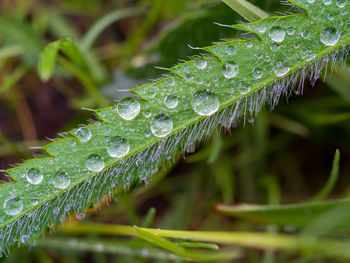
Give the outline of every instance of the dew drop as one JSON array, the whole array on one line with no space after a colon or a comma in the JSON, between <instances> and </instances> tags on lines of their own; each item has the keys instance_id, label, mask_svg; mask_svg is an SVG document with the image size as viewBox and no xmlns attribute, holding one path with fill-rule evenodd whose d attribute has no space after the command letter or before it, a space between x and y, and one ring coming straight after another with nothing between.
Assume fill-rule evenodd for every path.
<instances>
[{"instance_id":1,"label":"dew drop","mask_svg":"<svg viewBox=\"0 0 350 263\"><path fill-rule=\"evenodd\" d=\"M151 122L151 132L157 137L164 137L171 133L171 132L173 128L173 122L171 118L168 115L164 114L158 114Z\"/></svg>"},{"instance_id":2,"label":"dew drop","mask_svg":"<svg viewBox=\"0 0 350 263\"><path fill-rule=\"evenodd\" d=\"M302 37L306 39L310 37L310 32L308 30L304 30L301 34Z\"/></svg>"},{"instance_id":3,"label":"dew drop","mask_svg":"<svg viewBox=\"0 0 350 263\"><path fill-rule=\"evenodd\" d=\"M272 43L270 47L270 48L272 51L276 51L280 49L280 45L277 43Z\"/></svg>"},{"instance_id":4,"label":"dew drop","mask_svg":"<svg viewBox=\"0 0 350 263\"><path fill-rule=\"evenodd\" d=\"M207 61L204 59L196 59L194 63L196 68L201 69L205 69L207 66Z\"/></svg>"},{"instance_id":5,"label":"dew drop","mask_svg":"<svg viewBox=\"0 0 350 263\"><path fill-rule=\"evenodd\" d=\"M95 172L99 172L102 171L105 165L104 161L102 157L96 154L92 154L86 159L85 164L88 170Z\"/></svg>"},{"instance_id":6,"label":"dew drop","mask_svg":"<svg viewBox=\"0 0 350 263\"><path fill-rule=\"evenodd\" d=\"M58 171L53 179L53 185L57 188L61 189L65 189L69 186L71 181L67 173L63 171L59 172Z\"/></svg>"},{"instance_id":7,"label":"dew drop","mask_svg":"<svg viewBox=\"0 0 350 263\"><path fill-rule=\"evenodd\" d=\"M327 46L334 46L338 41L340 37L340 35L338 31L335 28L331 27L326 27L321 31L320 36L320 38L321 42Z\"/></svg>"},{"instance_id":8,"label":"dew drop","mask_svg":"<svg viewBox=\"0 0 350 263\"><path fill-rule=\"evenodd\" d=\"M229 46L226 48L226 52L228 55L232 55L236 53L236 48L233 46Z\"/></svg>"},{"instance_id":9,"label":"dew drop","mask_svg":"<svg viewBox=\"0 0 350 263\"><path fill-rule=\"evenodd\" d=\"M248 93L250 91L250 87L245 85L241 83L240 83L238 87L238 92L239 90L240 94L244 95Z\"/></svg>"},{"instance_id":10,"label":"dew drop","mask_svg":"<svg viewBox=\"0 0 350 263\"><path fill-rule=\"evenodd\" d=\"M252 48L253 46L253 41L249 40L245 42L246 47L248 48Z\"/></svg>"},{"instance_id":11,"label":"dew drop","mask_svg":"<svg viewBox=\"0 0 350 263\"><path fill-rule=\"evenodd\" d=\"M80 142L86 142L90 140L92 135L90 129L86 127L83 127L76 129L72 132L77 138Z\"/></svg>"},{"instance_id":12,"label":"dew drop","mask_svg":"<svg viewBox=\"0 0 350 263\"><path fill-rule=\"evenodd\" d=\"M41 183L43 179L43 174L41 170L36 168L31 168L27 171L26 175L26 178L29 183L36 185Z\"/></svg>"},{"instance_id":13,"label":"dew drop","mask_svg":"<svg viewBox=\"0 0 350 263\"><path fill-rule=\"evenodd\" d=\"M314 0L307 0L308 3L314 3L316 1Z\"/></svg>"},{"instance_id":14,"label":"dew drop","mask_svg":"<svg viewBox=\"0 0 350 263\"><path fill-rule=\"evenodd\" d=\"M189 73L186 73L184 76L185 80L188 81L192 81L193 79L193 75Z\"/></svg>"},{"instance_id":15,"label":"dew drop","mask_svg":"<svg viewBox=\"0 0 350 263\"><path fill-rule=\"evenodd\" d=\"M20 241L22 244L26 244L29 243L30 239L30 236L28 235L22 235L20 239Z\"/></svg>"},{"instance_id":16,"label":"dew drop","mask_svg":"<svg viewBox=\"0 0 350 263\"><path fill-rule=\"evenodd\" d=\"M165 98L164 103L168 108L172 109L177 107L178 103L178 99L177 97L172 95L169 95Z\"/></svg>"},{"instance_id":17,"label":"dew drop","mask_svg":"<svg viewBox=\"0 0 350 263\"><path fill-rule=\"evenodd\" d=\"M289 27L288 27L286 31L288 35L294 35L295 33L295 28L291 26Z\"/></svg>"},{"instance_id":18,"label":"dew drop","mask_svg":"<svg viewBox=\"0 0 350 263\"><path fill-rule=\"evenodd\" d=\"M17 215L22 212L23 206L23 202L19 197L13 196L9 196L5 201L3 205L4 211L7 215L11 215L12 216Z\"/></svg>"},{"instance_id":19,"label":"dew drop","mask_svg":"<svg viewBox=\"0 0 350 263\"><path fill-rule=\"evenodd\" d=\"M340 8L344 8L346 5L346 0L337 0L336 3L336 5Z\"/></svg>"},{"instance_id":20,"label":"dew drop","mask_svg":"<svg viewBox=\"0 0 350 263\"><path fill-rule=\"evenodd\" d=\"M238 74L239 70L239 66L235 64L228 63L223 66L222 72L225 78L229 79L233 78Z\"/></svg>"},{"instance_id":21,"label":"dew drop","mask_svg":"<svg viewBox=\"0 0 350 263\"><path fill-rule=\"evenodd\" d=\"M262 34L265 33L266 29L264 26L260 25L258 28L258 32Z\"/></svg>"},{"instance_id":22,"label":"dew drop","mask_svg":"<svg viewBox=\"0 0 350 263\"><path fill-rule=\"evenodd\" d=\"M281 77L285 75L289 72L290 69L284 62L280 61L278 62L277 62L273 69L275 75L279 77Z\"/></svg>"},{"instance_id":23,"label":"dew drop","mask_svg":"<svg viewBox=\"0 0 350 263\"><path fill-rule=\"evenodd\" d=\"M115 158L119 158L123 157L128 153L130 149L130 145L129 141L124 138L120 136L115 136L113 137L108 139L107 146L107 151L110 156Z\"/></svg>"},{"instance_id":24,"label":"dew drop","mask_svg":"<svg viewBox=\"0 0 350 263\"><path fill-rule=\"evenodd\" d=\"M193 103L192 101L193 110L198 114L202 116L209 116L213 114L219 109L219 104L220 106L219 100L215 93L210 90L204 90L197 92L194 96Z\"/></svg>"},{"instance_id":25,"label":"dew drop","mask_svg":"<svg viewBox=\"0 0 350 263\"><path fill-rule=\"evenodd\" d=\"M174 86L175 84L175 79L171 77L166 80L166 81L169 86Z\"/></svg>"},{"instance_id":26,"label":"dew drop","mask_svg":"<svg viewBox=\"0 0 350 263\"><path fill-rule=\"evenodd\" d=\"M126 120L131 120L133 119L139 114L140 110L140 104L136 99L128 97L121 100L118 105L117 110L120 117Z\"/></svg>"},{"instance_id":27,"label":"dew drop","mask_svg":"<svg viewBox=\"0 0 350 263\"><path fill-rule=\"evenodd\" d=\"M285 32L282 28L278 26L273 26L275 27L272 27L269 33L270 38L275 42L280 43L284 40L286 32L285 34Z\"/></svg>"},{"instance_id":28,"label":"dew drop","mask_svg":"<svg viewBox=\"0 0 350 263\"><path fill-rule=\"evenodd\" d=\"M253 71L253 75L255 79L260 79L263 75L263 70L260 68L255 68Z\"/></svg>"},{"instance_id":29,"label":"dew drop","mask_svg":"<svg viewBox=\"0 0 350 263\"><path fill-rule=\"evenodd\" d=\"M330 5L332 2L332 0L322 0L323 4L326 5Z\"/></svg>"}]
</instances>

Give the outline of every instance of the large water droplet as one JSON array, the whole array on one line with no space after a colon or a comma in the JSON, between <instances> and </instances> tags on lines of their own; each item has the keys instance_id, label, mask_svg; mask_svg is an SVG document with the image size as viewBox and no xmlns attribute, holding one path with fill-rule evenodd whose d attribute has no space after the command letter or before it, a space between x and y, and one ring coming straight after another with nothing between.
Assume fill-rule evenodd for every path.
<instances>
[{"instance_id":1,"label":"large water droplet","mask_svg":"<svg viewBox=\"0 0 350 263\"><path fill-rule=\"evenodd\" d=\"M290 67L287 66L289 65L285 65L287 64L281 61L280 61L278 62L277 62L273 69L274 72L276 76L281 77L285 75L289 72L290 68Z\"/></svg>"},{"instance_id":2,"label":"large water droplet","mask_svg":"<svg viewBox=\"0 0 350 263\"><path fill-rule=\"evenodd\" d=\"M225 78L229 79L233 78L238 74L239 70L239 66L235 64L228 63L223 66L222 72Z\"/></svg>"},{"instance_id":3,"label":"large water droplet","mask_svg":"<svg viewBox=\"0 0 350 263\"><path fill-rule=\"evenodd\" d=\"M26 178L29 183L36 185L41 183L43 178L43 174L41 170L36 168L31 168L27 171L26 175Z\"/></svg>"},{"instance_id":4,"label":"large water droplet","mask_svg":"<svg viewBox=\"0 0 350 263\"><path fill-rule=\"evenodd\" d=\"M273 41L279 43L283 41L285 37L285 32L282 28L278 26L274 26L274 28L273 26L269 32L269 35L272 40Z\"/></svg>"},{"instance_id":5,"label":"large water droplet","mask_svg":"<svg viewBox=\"0 0 350 263\"><path fill-rule=\"evenodd\" d=\"M3 205L4 211L7 215L11 215L12 216L20 214L23 208L23 202L19 197L13 196L9 196L5 201Z\"/></svg>"},{"instance_id":6,"label":"large water droplet","mask_svg":"<svg viewBox=\"0 0 350 263\"><path fill-rule=\"evenodd\" d=\"M209 116L213 114L218 110L220 105L219 100L215 93L210 90L205 90L197 92L194 96L194 98L192 103L193 109L196 113L202 116Z\"/></svg>"},{"instance_id":7,"label":"large water droplet","mask_svg":"<svg viewBox=\"0 0 350 263\"><path fill-rule=\"evenodd\" d=\"M178 104L178 98L176 96L170 95L166 97L164 101L164 103L167 107L171 109L175 108Z\"/></svg>"},{"instance_id":8,"label":"large water droplet","mask_svg":"<svg viewBox=\"0 0 350 263\"><path fill-rule=\"evenodd\" d=\"M202 69L206 68L207 64L207 61L204 59L197 59L197 61L196 59L194 63L196 67L196 68L201 69Z\"/></svg>"},{"instance_id":9,"label":"large water droplet","mask_svg":"<svg viewBox=\"0 0 350 263\"><path fill-rule=\"evenodd\" d=\"M321 31L320 36L320 38L321 42L327 46L334 46L338 41L340 37L340 34L335 28L331 27L326 27Z\"/></svg>"},{"instance_id":10,"label":"large water droplet","mask_svg":"<svg viewBox=\"0 0 350 263\"><path fill-rule=\"evenodd\" d=\"M80 127L82 128L75 129L72 133L77 137L79 141L84 142L86 142L90 140L92 135L90 129L86 127Z\"/></svg>"},{"instance_id":11,"label":"large water droplet","mask_svg":"<svg viewBox=\"0 0 350 263\"><path fill-rule=\"evenodd\" d=\"M133 119L139 114L140 110L140 104L136 99L128 97L121 100L118 105L117 110L120 117L126 120L131 120Z\"/></svg>"},{"instance_id":12,"label":"large water droplet","mask_svg":"<svg viewBox=\"0 0 350 263\"><path fill-rule=\"evenodd\" d=\"M53 179L53 185L57 188L61 189L65 189L69 186L71 181L67 173L63 171L56 173L54 178Z\"/></svg>"},{"instance_id":13,"label":"large water droplet","mask_svg":"<svg viewBox=\"0 0 350 263\"><path fill-rule=\"evenodd\" d=\"M129 141L124 138L120 136L116 136L108 139L107 147L107 151L111 157L119 158L123 157L128 153L130 149L130 145Z\"/></svg>"},{"instance_id":14,"label":"large water droplet","mask_svg":"<svg viewBox=\"0 0 350 263\"><path fill-rule=\"evenodd\" d=\"M95 172L99 172L102 171L105 165L104 161L102 157L96 154L92 154L86 159L85 164L88 170Z\"/></svg>"},{"instance_id":15,"label":"large water droplet","mask_svg":"<svg viewBox=\"0 0 350 263\"><path fill-rule=\"evenodd\" d=\"M169 116L165 114L158 114L151 122L151 132L157 137L164 137L171 133L171 132L173 128L173 122Z\"/></svg>"}]
</instances>

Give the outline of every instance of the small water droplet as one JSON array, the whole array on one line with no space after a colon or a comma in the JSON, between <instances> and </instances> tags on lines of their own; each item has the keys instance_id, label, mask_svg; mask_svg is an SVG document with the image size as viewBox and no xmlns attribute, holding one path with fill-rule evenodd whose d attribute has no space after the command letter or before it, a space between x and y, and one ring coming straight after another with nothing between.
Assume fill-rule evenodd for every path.
<instances>
[{"instance_id":1,"label":"small water droplet","mask_svg":"<svg viewBox=\"0 0 350 263\"><path fill-rule=\"evenodd\" d=\"M193 75L189 73L186 73L184 76L185 80L188 81L192 81L193 77Z\"/></svg>"},{"instance_id":2,"label":"small water droplet","mask_svg":"<svg viewBox=\"0 0 350 263\"><path fill-rule=\"evenodd\" d=\"M272 41L279 43L280 43L284 40L286 32L285 34L285 32L282 28L278 26L273 26L275 27L272 27L269 33L269 35Z\"/></svg>"},{"instance_id":3,"label":"small water droplet","mask_svg":"<svg viewBox=\"0 0 350 263\"><path fill-rule=\"evenodd\" d=\"M57 188L61 189L65 189L69 186L71 181L67 173L63 171L56 173L54 178L53 179L53 185Z\"/></svg>"},{"instance_id":4,"label":"small water droplet","mask_svg":"<svg viewBox=\"0 0 350 263\"><path fill-rule=\"evenodd\" d=\"M41 183L43 179L43 174L41 170L36 168L31 168L27 171L26 175L26 178L29 183L36 185Z\"/></svg>"},{"instance_id":5,"label":"small water droplet","mask_svg":"<svg viewBox=\"0 0 350 263\"><path fill-rule=\"evenodd\" d=\"M29 243L30 239L30 236L28 235L22 235L20 239L21 243L24 244L25 244Z\"/></svg>"},{"instance_id":6,"label":"small water droplet","mask_svg":"<svg viewBox=\"0 0 350 263\"><path fill-rule=\"evenodd\" d=\"M258 27L258 32L262 34L265 33L266 29L267 28L261 25Z\"/></svg>"},{"instance_id":7,"label":"small water droplet","mask_svg":"<svg viewBox=\"0 0 350 263\"><path fill-rule=\"evenodd\" d=\"M336 5L340 8L344 8L346 5L346 0L337 0L336 3Z\"/></svg>"},{"instance_id":8,"label":"small water droplet","mask_svg":"<svg viewBox=\"0 0 350 263\"><path fill-rule=\"evenodd\" d=\"M72 132L77 138L80 142L86 142L90 140L92 135L90 129L86 127L83 127L76 129Z\"/></svg>"},{"instance_id":9,"label":"small water droplet","mask_svg":"<svg viewBox=\"0 0 350 263\"><path fill-rule=\"evenodd\" d=\"M323 4L326 5L330 5L332 2L332 0L322 0Z\"/></svg>"},{"instance_id":10,"label":"small water droplet","mask_svg":"<svg viewBox=\"0 0 350 263\"><path fill-rule=\"evenodd\" d=\"M280 45L277 43L272 43L270 47L270 48L272 51L276 51L280 49Z\"/></svg>"},{"instance_id":11,"label":"small water droplet","mask_svg":"<svg viewBox=\"0 0 350 263\"><path fill-rule=\"evenodd\" d=\"M130 149L130 145L129 141L124 138L120 136L115 136L113 137L108 139L107 146L107 151L110 156L115 158L119 158L123 157L128 153Z\"/></svg>"},{"instance_id":12,"label":"small water droplet","mask_svg":"<svg viewBox=\"0 0 350 263\"><path fill-rule=\"evenodd\" d=\"M248 93L250 91L250 87L245 85L246 84L240 83L238 86L238 90L240 93L240 94L244 95Z\"/></svg>"},{"instance_id":13,"label":"small water droplet","mask_svg":"<svg viewBox=\"0 0 350 263\"><path fill-rule=\"evenodd\" d=\"M9 196L4 202L3 206L4 210L5 213L12 216L20 214L23 208L23 202L19 197L13 196Z\"/></svg>"},{"instance_id":14,"label":"small water droplet","mask_svg":"<svg viewBox=\"0 0 350 263\"><path fill-rule=\"evenodd\" d=\"M218 110L220 105L219 100L215 93L210 90L205 90L197 92L194 96L194 98L192 103L193 109L196 113L202 116L209 116L213 114Z\"/></svg>"},{"instance_id":15,"label":"small water droplet","mask_svg":"<svg viewBox=\"0 0 350 263\"><path fill-rule=\"evenodd\" d=\"M169 86L174 86L175 84L175 79L173 77L169 77L166 81Z\"/></svg>"},{"instance_id":16,"label":"small water droplet","mask_svg":"<svg viewBox=\"0 0 350 263\"><path fill-rule=\"evenodd\" d=\"M246 47L248 48L252 48L253 46L253 41L249 40L245 42Z\"/></svg>"},{"instance_id":17,"label":"small water droplet","mask_svg":"<svg viewBox=\"0 0 350 263\"><path fill-rule=\"evenodd\" d=\"M232 55L236 53L236 48L233 46L231 45L226 48L226 52L228 55Z\"/></svg>"},{"instance_id":18,"label":"small water droplet","mask_svg":"<svg viewBox=\"0 0 350 263\"><path fill-rule=\"evenodd\" d=\"M228 63L223 66L222 72L225 78L229 79L233 78L238 74L239 70L239 66L235 64Z\"/></svg>"},{"instance_id":19,"label":"small water droplet","mask_svg":"<svg viewBox=\"0 0 350 263\"><path fill-rule=\"evenodd\" d=\"M85 218L86 214L84 213L77 213L75 214L77 218L77 219L81 220Z\"/></svg>"},{"instance_id":20,"label":"small water droplet","mask_svg":"<svg viewBox=\"0 0 350 263\"><path fill-rule=\"evenodd\" d=\"M334 46L338 41L340 37L340 35L338 31L335 28L331 27L326 27L321 31L320 36L320 38L321 42L327 46Z\"/></svg>"},{"instance_id":21,"label":"small water droplet","mask_svg":"<svg viewBox=\"0 0 350 263\"><path fill-rule=\"evenodd\" d=\"M291 26L289 27L288 27L286 31L288 35L294 35L295 33L295 28Z\"/></svg>"},{"instance_id":22,"label":"small water droplet","mask_svg":"<svg viewBox=\"0 0 350 263\"><path fill-rule=\"evenodd\" d=\"M178 99L177 97L172 95L169 95L165 98L164 103L168 108L172 109L177 107L178 103Z\"/></svg>"},{"instance_id":23,"label":"small water droplet","mask_svg":"<svg viewBox=\"0 0 350 263\"><path fill-rule=\"evenodd\" d=\"M164 137L171 133L171 132L173 128L173 122L169 116L165 114L159 114L152 120L151 125L151 132L157 137Z\"/></svg>"},{"instance_id":24,"label":"small water droplet","mask_svg":"<svg viewBox=\"0 0 350 263\"><path fill-rule=\"evenodd\" d=\"M207 61L204 59L196 59L194 63L196 68L201 69L205 69L207 66Z\"/></svg>"},{"instance_id":25,"label":"small water droplet","mask_svg":"<svg viewBox=\"0 0 350 263\"><path fill-rule=\"evenodd\" d=\"M306 39L310 37L310 32L308 30L304 30L301 34L302 37Z\"/></svg>"},{"instance_id":26,"label":"small water droplet","mask_svg":"<svg viewBox=\"0 0 350 263\"><path fill-rule=\"evenodd\" d=\"M86 159L85 164L88 170L95 172L99 172L102 171L105 165L103 158L97 154L92 154Z\"/></svg>"},{"instance_id":27,"label":"small water droplet","mask_svg":"<svg viewBox=\"0 0 350 263\"><path fill-rule=\"evenodd\" d=\"M120 101L117 107L117 110L120 117L126 120L131 120L133 119L139 114L140 110L140 104L136 99L128 97L129 98L125 98Z\"/></svg>"},{"instance_id":28,"label":"small water droplet","mask_svg":"<svg viewBox=\"0 0 350 263\"><path fill-rule=\"evenodd\" d=\"M255 79L260 79L263 75L263 70L260 68L255 68L253 71L253 75Z\"/></svg>"}]
</instances>

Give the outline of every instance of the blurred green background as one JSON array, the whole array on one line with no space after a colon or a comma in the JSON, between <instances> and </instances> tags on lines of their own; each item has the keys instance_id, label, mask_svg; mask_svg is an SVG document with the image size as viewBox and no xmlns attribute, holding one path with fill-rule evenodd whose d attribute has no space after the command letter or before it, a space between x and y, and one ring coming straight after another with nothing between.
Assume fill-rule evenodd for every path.
<instances>
[{"instance_id":1,"label":"blurred green background","mask_svg":"<svg viewBox=\"0 0 350 263\"><path fill-rule=\"evenodd\" d=\"M0 0L0 169L4 170L25 159L40 155L40 147L47 143L47 138L56 138L58 134L96 117L88 110L110 105L129 94L129 89L167 73L164 69L201 52L190 47L201 47L221 40L243 37L230 28L216 24L230 25L245 20L218 0L9 0ZM211 139L164 174L158 176L157 181L120 196L108 206L71 217L73 221L83 219L85 223L140 225L157 228L185 230L237 231L259 231L278 232L297 235L305 230L304 224L293 224L293 218L286 216L287 223L266 226L249 218L239 219L222 214L214 208L219 204L290 204L307 202L320 191L329 178L336 149L340 151L340 170L328 185L327 198L333 200L346 198L350 192L350 71L348 61L327 74L326 82L318 80L313 88L307 81L303 96L291 96L288 103L283 99L274 111L264 109L255 120L250 120L244 126L222 134L214 134ZM77 239L67 232L59 231L45 237L60 242L55 245L39 241L36 245L13 250L10 256L0 258L0 262L165 262L173 261L182 262L181 258L162 258L159 250L139 250L143 247L150 248L146 243L132 242L128 239L86 232ZM61 54L58 60L53 78L47 82L41 82L36 71L38 58L46 43L68 36L80 47L84 46L84 54L89 62L89 70L80 68ZM350 216L337 210L348 211L349 205L342 204L316 214L312 211L297 215L303 218L315 217L312 222L322 217L322 228L316 228L311 224L306 225L314 237L327 237L346 245L350 234ZM277 252L256 248L241 248L242 256L238 259L226 259L221 262L336 262L349 260L337 256L325 257L320 253ZM291 7L272 0L250 1L271 14L294 12ZM96 27L96 23L108 25L86 46L88 36ZM118 249L107 252L104 242L113 241ZM78 250L77 242L92 244ZM0 177L0 181L9 181L4 172ZM277 214L267 211L269 218Z\"/></svg>"}]
</instances>

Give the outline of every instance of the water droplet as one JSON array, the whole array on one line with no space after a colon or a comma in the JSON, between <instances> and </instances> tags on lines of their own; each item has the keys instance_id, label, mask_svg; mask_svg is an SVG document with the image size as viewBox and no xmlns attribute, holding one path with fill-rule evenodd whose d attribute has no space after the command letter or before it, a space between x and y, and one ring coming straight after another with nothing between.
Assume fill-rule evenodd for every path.
<instances>
[{"instance_id":1,"label":"water droplet","mask_svg":"<svg viewBox=\"0 0 350 263\"><path fill-rule=\"evenodd\" d=\"M288 27L286 31L288 35L294 35L295 31L295 28L291 26L289 27Z\"/></svg>"},{"instance_id":2,"label":"water droplet","mask_svg":"<svg viewBox=\"0 0 350 263\"><path fill-rule=\"evenodd\" d=\"M202 116L209 116L213 114L218 110L220 105L219 100L215 93L210 90L205 90L197 92L194 96L194 98L192 103L193 109L196 113Z\"/></svg>"},{"instance_id":3,"label":"water droplet","mask_svg":"<svg viewBox=\"0 0 350 263\"><path fill-rule=\"evenodd\" d=\"M41 183L43 179L43 174L41 170L36 168L31 168L27 171L26 175L26 178L29 183L36 185Z\"/></svg>"},{"instance_id":4,"label":"water droplet","mask_svg":"<svg viewBox=\"0 0 350 263\"><path fill-rule=\"evenodd\" d=\"M285 32L282 28L278 26L273 26L275 27L272 27L269 33L270 38L275 42L280 43L284 40L285 36Z\"/></svg>"},{"instance_id":5,"label":"water droplet","mask_svg":"<svg viewBox=\"0 0 350 263\"><path fill-rule=\"evenodd\" d=\"M321 42L327 46L334 46L338 41L340 37L340 34L335 28L331 27L326 27L321 31L320 36L320 38Z\"/></svg>"},{"instance_id":6,"label":"water droplet","mask_svg":"<svg viewBox=\"0 0 350 263\"><path fill-rule=\"evenodd\" d=\"M310 32L308 30L304 30L301 34L302 37L306 39L310 37Z\"/></svg>"},{"instance_id":7,"label":"water droplet","mask_svg":"<svg viewBox=\"0 0 350 263\"><path fill-rule=\"evenodd\" d=\"M205 69L207 66L207 61L204 59L196 59L194 63L196 68L201 69Z\"/></svg>"},{"instance_id":8,"label":"water droplet","mask_svg":"<svg viewBox=\"0 0 350 263\"><path fill-rule=\"evenodd\" d=\"M186 73L184 76L185 80L187 81L191 81L193 79L193 75L189 73Z\"/></svg>"},{"instance_id":9,"label":"water droplet","mask_svg":"<svg viewBox=\"0 0 350 263\"><path fill-rule=\"evenodd\" d=\"M314 0L307 0L308 3L314 3L316 1Z\"/></svg>"},{"instance_id":10,"label":"water droplet","mask_svg":"<svg viewBox=\"0 0 350 263\"><path fill-rule=\"evenodd\" d=\"M145 118L148 118L152 115L151 111L147 110L145 110L144 109L143 114Z\"/></svg>"},{"instance_id":11,"label":"water droplet","mask_svg":"<svg viewBox=\"0 0 350 263\"><path fill-rule=\"evenodd\" d=\"M130 145L129 141L124 138L120 136L115 136L113 137L108 139L107 146L107 151L110 156L115 158L119 158L123 157L128 153L130 149Z\"/></svg>"},{"instance_id":12,"label":"water droplet","mask_svg":"<svg viewBox=\"0 0 350 263\"><path fill-rule=\"evenodd\" d=\"M280 49L280 45L277 43L272 43L270 47L270 48L272 51L276 51Z\"/></svg>"},{"instance_id":13,"label":"water droplet","mask_svg":"<svg viewBox=\"0 0 350 263\"><path fill-rule=\"evenodd\" d=\"M281 61L280 61L276 63L276 66L274 66L273 70L276 76L281 77L285 75L289 72L290 68L286 65L287 64Z\"/></svg>"},{"instance_id":14,"label":"water droplet","mask_svg":"<svg viewBox=\"0 0 350 263\"><path fill-rule=\"evenodd\" d=\"M223 66L222 72L225 78L229 79L233 78L238 74L239 70L239 66L235 64L228 63Z\"/></svg>"},{"instance_id":15,"label":"water droplet","mask_svg":"<svg viewBox=\"0 0 350 263\"><path fill-rule=\"evenodd\" d=\"M131 120L133 119L139 114L140 110L140 104L136 99L128 97L121 100L118 105L117 110L120 117L126 120Z\"/></svg>"},{"instance_id":16,"label":"water droplet","mask_svg":"<svg viewBox=\"0 0 350 263\"><path fill-rule=\"evenodd\" d=\"M253 75L255 79L260 79L263 75L263 70L260 68L255 68L253 71Z\"/></svg>"},{"instance_id":17,"label":"water droplet","mask_svg":"<svg viewBox=\"0 0 350 263\"><path fill-rule=\"evenodd\" d=\"M226 48L226 52L228 55L232 55L236 53L236 48L233 46L229 46Z\"/></svg>"},{"instance_id":18,"label":"water droplet","mask_svg":"<svg viewBox=\"0 0 350 263\"><path fill-rule=\"evenodd\" d=\"M250 40L249 40L245 42L246 47L248 48L252 48L253 46L253 42Z\"/></svg>"},{"instance_id":19,"label":"water droplet","mask_svg":"<svg viewBox=\"0 0 350 263\"><path fill-rule=\"evenodd\" d=\"M75 214L77 218L77 219L81 220L85 218L86 214L84 213L77 213Z\"/></svg>"},{"instance_id":20,"label":"water droplet","mask_svg":"<svg viewBox=\"0 0 350 263\"><path fill-rule=\"evenodd\" d=\"M177 97L172 95L169 95L165 98L164 103L167 107L171 109L176 108L176 107L178 104L178 99Z\"/></svg>"},{"instance_id":21,"label":"water droplet","mask_svg":"<svg viewBox=\"0 0 350 263\"><path fill-rule=\"evenodd\" d=\"M260 25L258 28L258 32L262 34L265 33L266 29L264 26Z\"/></svg>"},{"instance_id":22,"label":"water droplet","mask_svg":"<svg viewBox=\"0 0 350 263\"><path fill-rule=\"evenodd\" d=\"M80 142L86 142L90 140L92 135L90 129L86 127L83 127L76 129L72 132L77 138Z\"/></svg>"},{"instance_id":23,"label":"water droplet","mask_svg":"<svg viewBox=\"0 0 350 263\"><path fill-rule=\"evenodd\" d=\"M346 0L337 0L336 3L337 6L341 8L344 8L346 5Z\"/></svg>"},{"instance_id":24,"label":"water droplet","mask_svg":"<svg viewBox=\"0 0 350 263\"><path fill-rule=\"evenodd\" d=\"M168 85L170 86L174 86L175 84L175 79L171 77L170 77L166 80Z\"/></svg>"},{"instance_id":25,"label":"water droplet","mask_svg":"<svg viewBox=\"0 0 350 263\"><path fill-rule=\"evenodd\" d=\"M327 16L328 20L330 20L330 21L334 20L335 17L334 14L329 13Z\"/></svg>"},{"instance_id":26,"label":"water droplet","mask_svg":"<svg viewBox=\"0 0 350 263\"><path fill-rule=\"evenodd\" d=\"M102 157L96 154L92 154L86 159L85 164L88 170L95 172L99 172L102 171L105 165L104 161Z\"/></svg>"},{"instance_id":27,"label":"water droplet","mask_svg":"<svg viewBox=\"0 0 350 263\"><path fill-rule=\"evenodd\" d=\"M30 236L28 235L22 235L20 239L21 243L24 244L25 244L29 243L30 239Z\"/></svg>"},{"instance_id":28,"label":"water droplet","mask_svg":"<svg viewBox=\"0 0 350 263\"><path fill-rule=\"evenodd\" d=\"M57 188L61 189L65 189L69 186L71 181L67 173L63 171L59 172L58 171L53 179L53 185Z\"/></svg>"},{"instance_id":29,"label":"water droplet","mask_svg":"<svg viewBox=\"0 0 350 263\"><path fill-rule=\"evenodd\" d=\"M240 83L238 87L238 92L239 90L240 94L244 95L248 93L250 91L250 87L245 85L245 84Z\"/></svg>"},{"instance_id":30,"label":"water droplet","mask_svg":"<svg viewBox=\"0 0 350 263\"><path fill-rule=\"evenodd\" d=\"M5 201L3 205L4 211L7 215L11 215L12 216L20 214L23 208L23 202L19 197L13 196L9 196Z\"/></svg>"},{"instance_id":31,"label":"water droplet","mask_svg":"<svg viewBox=\"0 0 350 263\"><path fill-rule=\"evenodd\" d=\"M164 137L171 133L171 132L173 128L173 122L169 116L165 114L159 114L152 120L151 125L151 132L157 137Z\"/></svg>"},{"instance_id":32,"label":"water droplet","mask_svg":"<svg viewBox=\"0 0 350 263\"><path fill-rule=\"evenodd\" d=\"M330 5L332 2L332 0L322 0L324 5Z\"/></svg>"}]
</instances>

